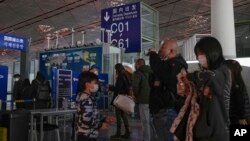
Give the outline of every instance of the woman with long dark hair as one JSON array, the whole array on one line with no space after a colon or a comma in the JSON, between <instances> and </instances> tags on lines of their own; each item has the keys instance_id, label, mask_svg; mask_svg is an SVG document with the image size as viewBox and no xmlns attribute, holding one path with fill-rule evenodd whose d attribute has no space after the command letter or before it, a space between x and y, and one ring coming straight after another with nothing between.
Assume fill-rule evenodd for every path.
<instances>
[{"instance_id":1,"label":"woman with long dark hair","mask_svg":"<svg viewBox=\"0 0 250 141\"><path fill-rule=\"evenodd\" d=\"M111 86L110 85L109 90L114 92L114 96L111 104L113 104L113 102L116 96L118 96L118 94L128 95L128 88L131 84L131 74L130 74L127 72L122 64L119 63L115 65L116 74L117 76L115 86ZM129 126L128 122L127 115L125 112L120 109L116 107L115 106L115 110L117 122L117 127L116 134L112 136L111 135L111 139L128 138L130 137L130 133ZM121 127L122 121L123 121L125 128L125 134L121 135Z\"/></svg>"},{"instance_id":2,"label":"woman with long dark hair","mask_svg":"<svg viewBox=\"0 0 250 141\"><path fill-rule=\"evenodd\" d=\"M199 83L198 88L200 94L199 96L200 114L194 127L194 138L200 141L206 140L215 141L223 140L224 141L229 141L229 123L230 125L229 116L229 105L230 97L231 81L230 70L224 65L225 60L223 56L222 48L219 42L216 38L212 37L205 37L196 43L194 51L199 62L200 66L203 71L197 73L196 81L198 80Z\"/></svg>"},{"instance_id":3,"label":"woman with long dark hair","mask_svg":"<svg viewBox=\"0 0 250 141\"><path fill-rule=\"evenodd\" d=\"M190 93L194 93L194 99L190 102L191 108L190 113L187 108L186 102L182 109L186 109L189 114L186 131L186 140L205 141L229 141L229 107L231 84L231 77L229 68L225 64L225 60L222 52L222 48L218 40L213 37L205 37L198 41L195 46L194 51L199 62L201 70L195 72L190 74L183 73L178 75L178 80L177 89L179 95L184 95L190 98ZM181 117L179 112L177 119ZM177 127L171 126L175 129Z\"/></svg>"}]
</instances>

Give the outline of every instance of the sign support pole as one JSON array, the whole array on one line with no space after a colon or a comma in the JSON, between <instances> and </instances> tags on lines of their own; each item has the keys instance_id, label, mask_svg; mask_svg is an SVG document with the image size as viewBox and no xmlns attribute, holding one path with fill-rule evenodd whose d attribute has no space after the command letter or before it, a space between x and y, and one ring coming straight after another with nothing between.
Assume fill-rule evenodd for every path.
<instances>
[{"instance_id":1,"label":"sign support pole","mask_svg":"<svg viewBox=\"0 0 250 141\"><path fill-rule=\"evenodd\" d=\"M29 78L30 67L28 66L30 66L29 63L29 57L30 53L29 55L29 50L31 43L32 38L30 38L26 44L27 44L26 51L21 51L20 66L20 74L22 78Z\"/></svg>"}]
</instances>

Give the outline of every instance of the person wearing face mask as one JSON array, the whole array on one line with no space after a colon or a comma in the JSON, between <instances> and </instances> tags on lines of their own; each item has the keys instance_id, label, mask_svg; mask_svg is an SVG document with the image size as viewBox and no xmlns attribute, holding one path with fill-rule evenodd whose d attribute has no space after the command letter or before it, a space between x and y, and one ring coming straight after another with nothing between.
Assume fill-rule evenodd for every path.
<instances>
[{"instance_id":1,"label":"person wearing face mask","mask_svg":"<svg viewBox=\"0 0 250 141\"><path fill-rule=\"evenodd\" d=\"M197 58L202 69L209 67L207 65L207 60L205 55L199 55Z\"/></svg>"},{"instance_id":2,"label":"person wearing face mask","mask_svg":"<svg viewBox=\"0 0 250 141\"><path fill-rule=\"evenodd\" d=\"M79 79L79 85L82 87L80 92L78 94L76 99L77 117L76 130L77 136L77 140L80 141L96 141L99 133L99 130L108 130L108 123L107 125L108 120L101 115L98 110L97 107L95 100L91 95L96 92L98 91L98 78L94 73L88 72L84 72L80 74Z\"/></svg>"},{"instance_id":3,"label":"person wearing face mask","mask_svg":"<svg viewBox=\"0 0 250 141\"><path fill-rule=\"evenodd\" d=\"M181 55L179 55L177 51L178 49L177 42L174 40L165 39L158 53L157 53L155 48L150 49L148 54L150 61L150 65L155 77L150 95L151 95L150 104L150 111L152 115L153 123L156 133L158 137L153 140L166 141L166 140L173 141L174 139L173 135L169 131L173 121L176 117L180 109L180 105L182 106L184 99L177 95L176 85L177 81L176 75L183 69L187 69L187 64Z\"/></svg>"},{"instance_id":4,"label":"person wearing face mask","mask_svg":"<svg viewBox=\"0 0 250 141\"><path fill-rule=\"evenodd\" d=\"M14 82L13 91L13 100L17 100L17 99L21 98L22 83L22 80L20 74L15 74L13 77Z\"/></svg>"},{"instance_id":5,"label":"person wearing face mask","mask_svg":"<svg viewBox=\"0 0 250 141\"><path fill-rule=\"evenodd\" d=\"M96 101L100 100L101 96L102 96L102 92L100 88L100 82L98 85L98 89L95 93L91 94L94 95L92 96L96 98ZM99 69L97 65L93 65L91 66L89 71L97 75L98 77L99 75Z\"/></svg>"},{"instance_id":6,"label":"person wearing face mask","mask_svg":"<svg viewBox=\"0 0 250 141\"><path fill-rule=\"evenodd\" d=\"M99 68L95 65L93 65L90 67L91 68L86 71L82 71L85 72L91 72L98 76L99 74ZM79 85L79 82L77 85L76 93L80 93L79 92L83 90L81 88L83 87ZM95 95L94 98L96 95L97 100L99 96L99 94L97 94L98 92L93 95ZM79 74L78 79L80 79L80 75Z\"/></svg>"},{"instance_id":7,"label":"person wearing face mask","mask_svg":"<svg viewBox=\"0 0 250 141\"><path fill-rule=\"evenodd\" d=\"M199 107L196 112L198 115L193 124L193 132L190 136L193 136L192 140L199 141L221 141L219 140L228 141L229 139L229 126L230 122L229 117L230 93L232 82L230 73L230 69L226 66L224 57L223 56L222 48L219 42L216 38L212 37L205 37L199 40L195 46L194 51L199 62L201 70L183 76L195 85L198 97L197 100ZM184 85L184 91L191 90L187 86L189 85ZM184 122L186 120L183 118Z\"/></svg>"},{"instance_id":8,"label":"person wearing face mask","mask_svg":"<svg viewBox=\"0 0 250 141\"><path fill-rule=\"evenodd\" d=\"M222 48L219 42L216 38L212 37L206 37L198 41L196 45L194 50L200 65L202 71L198 71L195 78L198 89L201 94L199 98L200 110L201 111L194 128L194 138L198 140L198 141L203 140L207 140L216 141L220 140L227 141L229 140L229 126L230 122L229 117L230 97L230 93L232 82L230 73L230 69L226 66L224 57L223 56ZM208 123L205 121L211 121Z\"/></svg>"},{"instance_id":9,"label":"person wearing face mask","mask_svg":"<svg viewBox=\"0 0 250 141\"><path fill-rule=\"evenodd\" d=\"M98 66L94 65L93 64L90 68L90 72L92 72L98 76L99 74L99 70Z\"/></svg>"}]
</instances>

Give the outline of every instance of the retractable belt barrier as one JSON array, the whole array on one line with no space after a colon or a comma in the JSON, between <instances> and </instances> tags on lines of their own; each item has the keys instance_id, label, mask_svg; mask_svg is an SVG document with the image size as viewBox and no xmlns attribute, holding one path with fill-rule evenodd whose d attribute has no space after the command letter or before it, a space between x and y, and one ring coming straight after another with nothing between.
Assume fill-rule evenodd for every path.
<instances>
[{"instance_id":1,"label":"retractable belt barrier","mask_svg":"<svg viewBox=\"0 0 250 141\"><path fill-rule=\"evenodd\" d=\"M13 102L20 103L25 103L34 102L37 100L33 99L21 99L19 100L9 100L3 101L1 102L6 103L11 102L9 103Z\"/></svg>"}]
</instances>

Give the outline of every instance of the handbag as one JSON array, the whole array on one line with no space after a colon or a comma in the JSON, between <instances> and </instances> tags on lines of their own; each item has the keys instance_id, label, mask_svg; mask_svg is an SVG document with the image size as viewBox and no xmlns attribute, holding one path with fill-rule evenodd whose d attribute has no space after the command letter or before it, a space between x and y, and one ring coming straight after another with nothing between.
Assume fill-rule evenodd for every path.
<instances>
[{"instance_id":1,"label":"handbag","mask_svg":"<svg viewBox=\"0 0 250 141\"><path fill-rule=\"evenodd\" d=\"M129 113L133 113L134 111L135 103L132 97L125 95L119 94L115 99L114 98L113 105L125 112Z\"/></svg>"}]
</instances>

